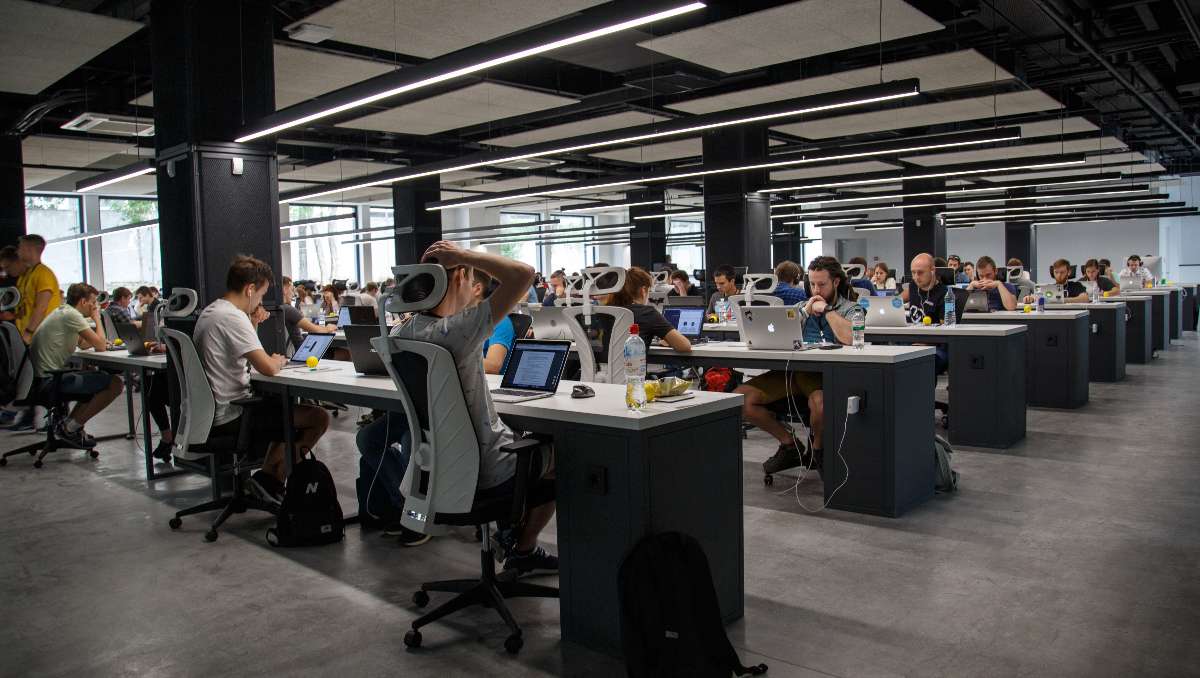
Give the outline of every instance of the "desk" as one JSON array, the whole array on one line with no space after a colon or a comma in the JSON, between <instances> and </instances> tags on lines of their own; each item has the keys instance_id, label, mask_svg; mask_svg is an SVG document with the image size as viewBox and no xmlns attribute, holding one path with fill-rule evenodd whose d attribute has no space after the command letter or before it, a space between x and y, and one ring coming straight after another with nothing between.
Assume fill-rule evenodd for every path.
<instances>
[{"instance_id":1,"label":"desk","mask_svg":"<svg viewBox=\"0 0 1200 678\"><path fill-rule=\"evenodd\" d=\"M147 394L148 386L147 371L167 370L167 359L165 354L156 354L145 356L132 356L124 349L101 352L76 350L74 357L82 361L107 367L121 369L126 376L126 386L129 427L128 439L133 439L137 433L133 416L132 399L128 375L137 370L141 386L141 423L144 439L144 449L147 480L155 480L179 475L188 472L182 468L164 472L157 472L154 467L153 448L150 414L147 405Z\"/></svg>"},{"instance_id":2,"label":"desk","mask_svg":"<svg viewBox=\"0 0 1200 678\"><path fill-rule=\"evenodd\" d=\"M1170 324L1171 312L1171 291L1162 289L1136 289L1128 291L1123 290L1117 298L1134 296L1149 297L1151 303L1152 347L1154 351L1165 350L1170 347L1171 328Z\"/></svg>"},{"instance_id":3,"label":"desk","mask_svg":"<svg viewBox=\"0 0 1200 678\"><path fill-rule=\"evenodd\" d=\"M1122 296L1102 297L1098 303L1124 304L1126 308L1126 362L1136 364L1149 364L1154 357L1152 319L1152 296Z\"/></svg>"},{"instance_id":4,"label":"desk","mask_svg":"<svg viewBox=\"0 0 1200 678\"><path fill-rule=\"evenodd\" d=\"M1026 373L1011 366L1025 364L1027 326L1020 324L957 324L952 326L930 325L911 325L904 327L866 327L866 338L873 342L904 342L946 345L948 349L949 403L952 410L948 432L951 443L981 447L1006 448L1024 438L1026 433Z\"/></svg>"},{"instance_id":5,"label":"desk","mask_svg":"<svg viewBox=\"0 0 1200 678\"><path fill-rule=\"evenodd\" d=\"M1193 283L1183 283L1179 285L1183 289L1181 331L1197 331L1197 285Z\"/></svg>"},{"instance_id":6,"label":"desk","mask_svg":"<svg viewBox=\"0 0 1200 678\"><path fill-rule=\"evenodd\" d=\"M870 345L859 351L849 347L830 351L751 350L737 341L695 345L691 353L682 354L665 347L649 347L648 360L654 363L711 367L732 367L806 371L822 373L825 403L824 468L822 475L826 500L832 508L892 517L896 517L932 497L934 480L931 453L933 441L934 348L928 347ZM854 395L862 397L865 403L846 428L847 397ZM844 488L834 493L847 475L835 452L845 430L843 455L852 471Z\"/></svg>"},{"instance_id":7,"label":"desk","mask_svg":"<svg viewBox=\"0 0 1200 678\"><path fill-rule=\"evenodd\" d=\"M1099 382L1116 382L1124 379L1126 374L1126 319L1127 307L1122 301L1115 302L1075 303L1052 304L1047 307L1056 310L1085 310L1089 312L1090 333L1089 348L1089 380Z\"/></svg>"},{"instance_id":8,"label":"desk","mask_svg":"<svg viewBox=\"0 0 1200 678\"><path fill-rule=\"evenodd\" d=\"M556 447L558 535L561 625L563 638L612 655L621 653L617 576L621 560L644 535L674 529L697 537L709 558L722 616L727 623L742 617L744 605L742 490L741 395L700 392L692 399L675 404L653 403L641 414L628 413L624 404L624 385L590 384L597 396L589 399L570 399L573 382L561 382L555 397L519 403L496 403L497 412L515 429L553 435ZM397 390L389 378L358 375L350 364L327 362L324 371L289 370L273 377L252 374L254 388L283 394L285 401L304 396L393 411L403 411ZM499 376L488 376L491 387L499 387Z\"/></svg>"},{"instance_id":9,"label":"desk","mask_svg":"<svg viewBox=\"0 0 1200 678\"><path fill-rule=\"evenodd\" d=\"M963 313L960 323L1021 323L1029 327L1026 336L1026 400L1029 405L1060 408L1079 408L1088 402L1089 345L1088 310L1064 310L1026 313L1019 311L998 311L987 313Z\"/></svg>"}]
</instances>

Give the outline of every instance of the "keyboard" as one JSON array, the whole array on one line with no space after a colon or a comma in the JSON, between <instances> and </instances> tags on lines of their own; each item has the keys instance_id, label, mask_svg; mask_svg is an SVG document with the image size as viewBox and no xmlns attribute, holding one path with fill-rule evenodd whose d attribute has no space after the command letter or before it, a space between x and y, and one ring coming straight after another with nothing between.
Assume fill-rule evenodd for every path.
<instances>
[{"instance_id":1,"label":"keyboard","mask_svg":"<svg viewBox=\"0 0 1200 678\"><path fill-rule=\"evenodd\" d=\"M531 390L504 388L491 389L491 393L495 395L514 396L528 396L541 395L545 392Z\"/></svg>"}]
</instances>

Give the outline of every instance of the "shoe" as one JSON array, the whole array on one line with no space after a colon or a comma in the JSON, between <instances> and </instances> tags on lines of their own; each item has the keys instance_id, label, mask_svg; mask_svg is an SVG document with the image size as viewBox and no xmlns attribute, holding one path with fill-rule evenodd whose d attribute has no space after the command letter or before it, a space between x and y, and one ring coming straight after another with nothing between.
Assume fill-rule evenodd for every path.
<instances>
[{"instance_id":1,"label":"shoe","mask_svg":"<svg viewBox=\"0 0 1200 678\"><path fill-rule=\"evenodd\" d=\"M7 430L15 432L34 431L34 423L35 417L32 410L27 408L13 414L13 417L6 426Z\"/></svg>"},{"instance_id":2,"label":"shoe","mask_svg":"<svg viewBox=\"0 0 1200 678\"><path fill-rule=\"evenodd\" d=\"M6 428L15 423L19 414L19 410L11 410L8 409L0 411L0 428Z\"/></svg>"},{"instance_id":3,"label":"shoe","mask_svg":"<svg viewBox=\"0 0 1200 678\"><path fill-rule=\"evenodd\" d=\"M775 454L762 464L764 473L769 474L774 474L789 469L804 465L801 455L794 443L780 444Z\"/></svg>"},{"instance_id":4,"label":"shoe","mask_svg":"<svg viewBox=\"0 0 1200 678\"><path fill-rule=\"evenodd\" d=\"M397 538L400 544L405 547L413 547L423 545L433 538L429 535L414 531L405 527L400 526L399 532Z\"/></svg>"},{"instance_id":5,"label":"shoe","mask_svg":"<svg viewBox=\"0 0 1200 678\"><path fill-rule=\"evenodd\" d=\"M65 447L73 447L81 449L92 449L96 444L96 440L90 436L81 428L73 432L68 432L64 425L55 425L54 436Z\"/></svg>"},{"instance_id":6,"label":"shoe","mask_svg":"<svg viewBox=\"0 0 1200 678\"><path fill-rule=\"evenodd\" d=\"M155 448L152 453L152 457L166 463L170 463L172 458L172 450L173 444L165 441L161 441Z\"/></svg>"},{"instance_id":7,"label":"shoe","mask_svg":"<svg viewBox=\"0 0 1200 678\"><path fill-rule=\"evenodd\" d=\"M273 476L261 470L256 470L248 480L246 486L252 495L262 501L273 504L278 506L282 504L285 486Z\"/></svg>"},{"instance_id":8,"label":"shoe","mask_svg":"<svg viewBox=\"0 0 1200 678\"><path fill-rule=\"evenodd\" d=\"M520 575L535 572L557 573L559 568L558 558L548 553L542 547L537 546L530 552L523 554L515 550L505 559L503 571L508 572L515 571Z\"/></svg>"}]
</instances>

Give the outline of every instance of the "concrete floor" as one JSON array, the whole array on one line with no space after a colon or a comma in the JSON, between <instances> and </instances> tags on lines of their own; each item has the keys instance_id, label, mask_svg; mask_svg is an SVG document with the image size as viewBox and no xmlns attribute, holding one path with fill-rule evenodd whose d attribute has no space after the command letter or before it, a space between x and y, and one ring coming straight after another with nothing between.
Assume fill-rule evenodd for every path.
<instances>
[{"instance_id":1,"label":"concrete floor","mask_svg":"<svg viewBox=\"0 0 1200 678\"><path fill-rule=\"evenodd\" d=\"M1191 332L1150 366L1130 366L1126 382L1091 385L1091 404L1078 411L1029 410L1027 440L1008 451L960 450L953 463L961 473L961 492L935 500L897 521L827 510L810 516L781 482L764 489L759 464L774 447L755 431L745 446L746 617L728 630L745 663L768 662L771 676L1200 676L1200 417L1200 344ZM501 646L506 631L489 610L461 614L425 630L425 649L409 654L400 640L415 612L408 599L420 581L477 573L477 549L467 532L409 550L353 526L342 546L276 550L263 541L270 518L252 513L233 518L216 544L201 541L208 520L190 517L178 533L166 527L174 508L200 502L208 492L203 478L175 478L146 487L139 447L122 440L104 443L98 462L73 452L52 456L41 471L21 456L0 471L0 614L7 636L0 646L0 676L414 675L621 675L621 664L560 642L556 602L516 601L512 607L528 638L520 657L506 656ZM354 511L354 415L340 419L318 450L337 478L343 508ZM89 427L95 435L122 431L124 403ZM809 479L798 490L807 505L819 504L819 484ZM2 432L0 450L23 444L29 436Z\"/></svg>"}]
</instances>

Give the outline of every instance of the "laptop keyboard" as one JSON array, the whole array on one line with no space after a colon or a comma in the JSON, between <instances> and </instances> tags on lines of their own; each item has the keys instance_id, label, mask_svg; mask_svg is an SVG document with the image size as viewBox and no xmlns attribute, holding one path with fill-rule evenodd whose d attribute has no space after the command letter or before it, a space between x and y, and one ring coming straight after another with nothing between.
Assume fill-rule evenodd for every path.
<instances>
[{"instance_id":1,"label":"laptop keyboard","mask_svg":"<svg viewBox=\"0 0 1200 678\"><path fill-rule=\"evenodd\" d=\"M498 388L491 391L492 394L509 396L518 396L539 395L543 392L538 391L506 388Z\"/></svg>"}]
</instances>

